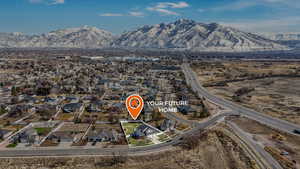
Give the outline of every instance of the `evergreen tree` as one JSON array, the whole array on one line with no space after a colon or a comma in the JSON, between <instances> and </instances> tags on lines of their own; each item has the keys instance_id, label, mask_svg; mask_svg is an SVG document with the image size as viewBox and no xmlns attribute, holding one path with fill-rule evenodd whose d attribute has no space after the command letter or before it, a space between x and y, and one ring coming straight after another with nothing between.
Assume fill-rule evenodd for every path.
<instances>
[{"instance_id":1,"label":"evergreen tree","mask_svg":"<svg viewBox=\"0 0 300 169\"><path fill-rule=\"evenodd\" d=\"M13 96L17 96L17 90L15 86L13 86L11 90L11 95Z\"/></svg>"}]
</instances>

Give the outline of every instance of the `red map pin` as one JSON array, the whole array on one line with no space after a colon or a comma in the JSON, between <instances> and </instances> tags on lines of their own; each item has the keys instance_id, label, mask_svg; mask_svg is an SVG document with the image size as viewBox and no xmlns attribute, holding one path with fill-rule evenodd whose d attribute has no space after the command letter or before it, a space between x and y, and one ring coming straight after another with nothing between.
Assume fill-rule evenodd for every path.
<instances>
[{"instance_id":1,"label":"red map pin","mask_svg":"<svg viewBox=\"0 0 300 169\"><path fill-rule=\"evenodd\" d=\"M138 94L134 94L127 97L126 102L126 106L129 113L134 120L136 120L140 114L144 106L144 102L141 96L137 95Z\"/></svg>"}]
</instances>

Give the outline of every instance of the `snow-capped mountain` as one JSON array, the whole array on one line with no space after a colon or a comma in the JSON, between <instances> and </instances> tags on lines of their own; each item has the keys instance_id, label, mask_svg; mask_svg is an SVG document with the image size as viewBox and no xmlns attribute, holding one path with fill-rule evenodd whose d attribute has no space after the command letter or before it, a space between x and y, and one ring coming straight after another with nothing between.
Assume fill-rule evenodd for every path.
<instances>
[{"instance_id":1,"label":"snow-capped mountain","mask_svg":"<svg viewBox=\"0 0 300 169\"><path fill-rule=\"evenodd\" d=\"M289 48L265 37L258 35L241 31L237 29L220 25L216 23L206 24L202 23L198 23L194 21L185 19L181 19L171 23L163 23L151 26L147 25L133 31L127 32L117 37L113 37L112 33L93 27L86 26L79 28L62 29L39 35L25 35L21 33L0 33L0 47L54 47L77 48L102 48L106 47L129 48L148 48L171 49L184 49L194 51L227 51L231 52L248 51L284 50L289 49Z\"/></svg>"},{"instance_id":2,"label":"snow-capped mountain","mask_svg":"<svg viewBox=\"0 0 300 169\"><path fill-rule=\"evenodd\" d=\"M112 43L113 37L111 33L104 30L99 29L95 27L84 26L80 28L75 28L63 29L50 32L46 34L38 35L26 35L19 33L0 33L0 47L55 47L78 48L98 48L107 47Z\"/></svg>"},{"instance_id":3,"label":"snow-capped mountain","mask_svg":"<svg viewBox=\"0 0 300 169\"><path fill-rule=\"evenodd\" d=\"M199 51L250 51L273 50L284 50L288 48L273 41L258 35L241 31L234 28L224 26L214 23L208 24L198 23L192 20L180 19L180 20L167 24L163 23L151 26L144 26L134 31L128 32L121 35L118 39L114 41L114 46L130 47L141 48L175 48L192 50Z\"/></svg>"},{"instance_id":4,"label":"snow-capped mountain","mask_svg":"<svg viewBox=\"0 0 300 169\"><path fill-rule=\"evenodd\" d=\"M262 36L263 36L272 40L279 41L285 41L296 40L300 40L300 33L257 33Z\"/></svg>"},{"instance_id":5,"label":"snow-capped mountain","mask_svg":"<svg viewBox=\"0 0 300 169\"><path fill-rule=\"evenodd\" d=\"M289 47L293 49L299 49L300 47L300 33L257 33L260 35L272 40L276 41L281 44Z\"/></svg>"},{"instance_id":6,"label":"snow-capped mountain","mask_svg":"<svg viewBox=\"0 0 300 169\"><path fill-rule=\"evenodd\" d=\"M0 33L0 47L19 47L23 46L23 43L27 42L30 37L22 34L23 33L19 33L15 32L17 33Z\"/></svg>"}]
</instances>

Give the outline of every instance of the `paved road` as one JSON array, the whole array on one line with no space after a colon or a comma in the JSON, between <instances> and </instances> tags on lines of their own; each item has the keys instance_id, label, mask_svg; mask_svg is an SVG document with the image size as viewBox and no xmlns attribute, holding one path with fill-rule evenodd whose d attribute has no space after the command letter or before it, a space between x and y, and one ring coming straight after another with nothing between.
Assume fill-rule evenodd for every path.
<instances>
[{"instance_id":1,"label":"paved road","mask_svg":"<svg viewBox=\"0 0 300 169\"><path fill-rule=\"evenodd\" d=\"M194 134L217 123L220 120L226 116L234 114L231 112L227 112L218 115L205 122L199 124L195 127L174 138L169 142L148 146L143 147L131 148L98 148L94 147L88 148L83 147L79 148L64 148L66 149L60 148L48 148L38 147L34 149L24 149L0 150L0 158L15 157L24 157L47 156L74 156L97 155L112 155L116 154L137 155L149 153L157 152L169 149L173 146L178 144L183 136L190 135Z\"/></svg>"},{"instance_id":2,"label":"paved road","mask_svg":"<svg viewBox=\"0 0 300 169\"><path fill-rule=\"evenodd\" d=\"M203 96L217 104L221 105L234 111L220 114L210 119L206 122L195 124L195 122L188 121L176 116L173 114L167 114L171 117L181 122L187 123L191 123L195 127L174 138L169 142L144 147L130 148L83 148L67 148L63 149L55 148L43 148L39 147L35 149L24 149L4 150L0 151L0 158L11 157L21 157L44 156L74 156L97 155L112 155L117 154L136 155L157 152L172 148L176 144L180 143L181 138L186 135L191 135L198 132L203 129L210 127L217 123L218 121L226 116L239 113L242 113L246 116L275 128L278 128L284 131L291 133L297 126L293 124L267 116L261 114L252 110L247 109L233 103L223 100L212 95L207 92L200 84L194 72L190 69L189 65L184 64L182 67L185 73L188 78L187 80L191 85L194 90L201 96Z\"/></svg>"},{"instance_id":3,"label":"paved road","mask_svg":"<svg viewBox=\"0 0 300 169\"><path fill-rule=\"evenodd\" d=\"M179 122L190 126L190 127L194 127L198 125L200 123L193 121L184 119L178 116L174 113L168 112L164 112L162 113L166 118L175 120Z\"/></svg>"},{"instance_id":4,"label":"paved road","mask_svg":"<svg viewBox=\"0 0 300 169\"><path fill-rule=\"evenodd\" d=\"M231 122L227 122L228 126L232 128L235 133L241 138L242 138L242 140L246 141L247 144L258 153L259 153L261 157L265 160L267 164L265 165L268 165L274 169L283 169L279 163L268 153L258 144L248 135L235 124Z\"/></svg>"},{"instance_id":5,"label":"paved road","mask_svg":"<svg viewBox=\"0 0 300 169\"><path fill-rule=\"evenodd\" d=\"M187 81L194 91L198 93L199 96L204 97L215 103L224 107L232 110L237 113L241 114L249 118L257 121L261 123L288 133L295 134L292 132L296 129L300 129L300 126L295 124L290 123L286 121L274 118L244 107L226 100L217 97L211 94L201 85L195 72L193 71L192 70L188 64L184 63L182 66L182 69L187 79Z\"/></svg>"}]
</instances>

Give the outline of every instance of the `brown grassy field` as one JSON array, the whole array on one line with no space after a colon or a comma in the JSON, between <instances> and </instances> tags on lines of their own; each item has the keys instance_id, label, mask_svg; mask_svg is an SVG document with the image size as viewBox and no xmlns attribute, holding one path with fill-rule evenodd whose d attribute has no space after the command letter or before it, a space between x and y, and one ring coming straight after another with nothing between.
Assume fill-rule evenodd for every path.
<instances>
[{"instance_id":1,"label":"brown grassy field","mask_svg":"<svg viewBox=\"0 0 300 169\"><path fill-rule=\"evenodd\" d=\"M265 146L268 146L274 148L280 152L286 151L290 154L281 157L287 158L290 162L296 162L297 166L296 167L300 168L300 137L298 136L288 134L280 132L276 130L270 128L255 121L245 118L233 118L232 121L234 122L242 129L246 132L252 135L255 140Z\"/></svg>"},{"instance_id":2,"label":"brown grassy field","mask_svg":"<svg viewBox=\"0 0 300 169\"><path fill-rule=\"evenodd\" d=\"M19 168L30 169L48 169L52 168L59 169L80 169L84 168L91 169L114 169L118 168L129 169L158 169L156 168L165 169L207 169L234 169L239 168L248 169L252 168L251 160L245 152L234 142L227 136L219 132L211 131L201 135L198 139L197 143L192 147L182 146L184 145L176 146L173 150L158 153L133 157L134 156L127 156L123 155L119 157L86 157L42 158L32 158L28 159L24 158L8 159L0 159L0 169L15 169Z\"/></svg>"},{"instance_id":3,"label":"brown grassy field","mask_svg":"<svg viewBox=\"0 0 300 169\"><path fill-rule=\"evenodd\" d=\"M234 62L213 62L204 64L200 63L193 65L194 70L197 72L199 78L203 85L207 87L208 90L217 95L226 99L256 110L263 113L298 124L300 124L300 63L296 62L263 62L247 61L241 62L236 61Z\"/></svg>"}]
</instances>

